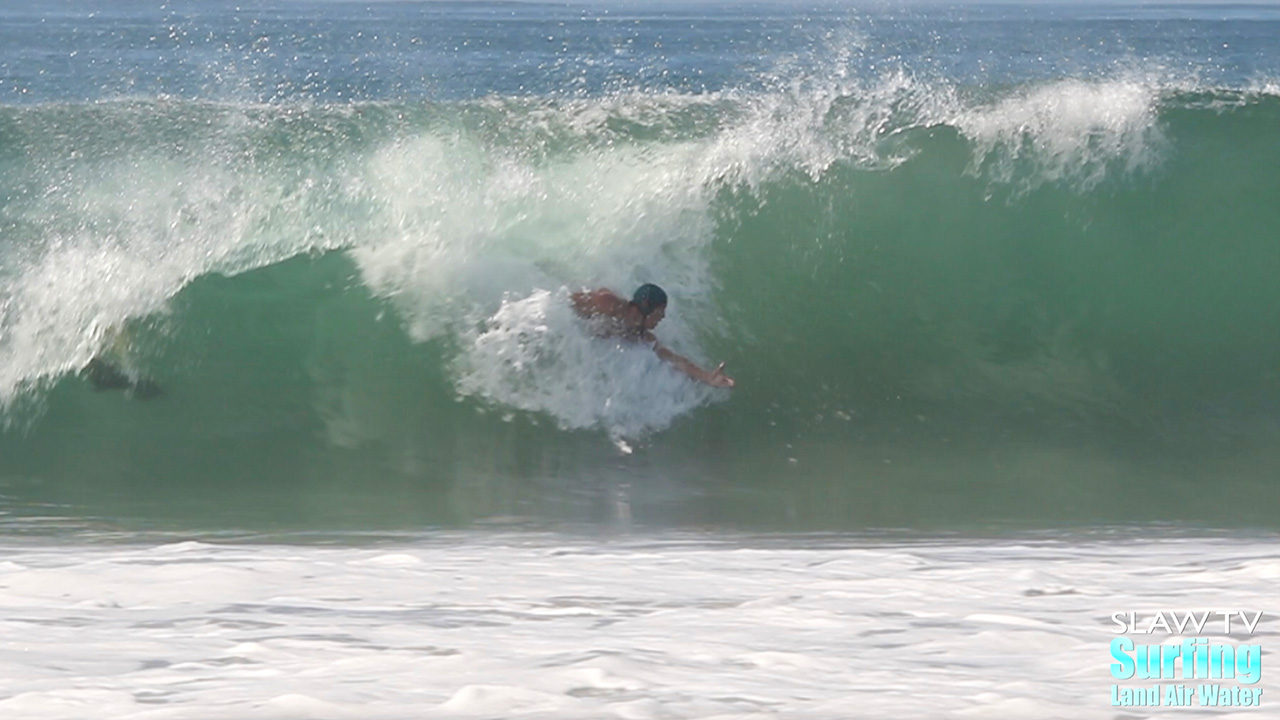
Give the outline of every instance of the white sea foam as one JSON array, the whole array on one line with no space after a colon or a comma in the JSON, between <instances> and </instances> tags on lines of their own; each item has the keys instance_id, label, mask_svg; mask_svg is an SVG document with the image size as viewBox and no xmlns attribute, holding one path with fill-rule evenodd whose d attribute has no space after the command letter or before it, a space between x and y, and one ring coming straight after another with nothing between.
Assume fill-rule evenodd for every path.
<instances>
[{"instance_id":1,"label":"white sea foam","mask_svg":"<svg viewBox=\"0 0 1280 720\"><path fill-rule=\"evenodd\" d=\"M175 545L42 543L28 539L2 547L9 561L0 571L0 715L9 720L105 719L502 717L555 718L857 717L934 718L1095 718L1110 713L1111 612L1132 610L1230 608L1273 611L1274 540L1151 540L906 543L831 538L621 537L591 541L562 536L445 534L371 546L203 543ZM1274 717L1266 697L1276 680L1263 673L1264 707L1239 717ZM1254 640L1267 648L1278 639L1272 623L1265 620Z\"/></svg>"},{"instance_id":2,"label":"white sea foam","mask_svg":"<svg viewBox=\"0 0 1280 720\"><path fill-rule=\"evenodd\" d=\"M1280 97L1280 80L1272 77L1258 77L1251 82L1248 88L1248 92L1263 96Z\"/></svg>"},{"instance_id":3,"label":"white sea foam","mask_svg":"<svg viewBox=\"0 0 1280 720\"><path fill-rule=\"evenodd\" d=\"M1061 182L1085 192L1106 178L1113 168L1128 174L1156 166L1165 140L1155 119L1160 95L1158 86L1148 81L1115 80L1099 82L1066 80L1025 90L992 104L964 108L951 120L975 145L970 171L1024 192L1045 184Z\"/></svg>"},{"instance_id":4,"label":"white sea foam","mask_svg":"<svg viewBox=\"0 0 1280 720\"><path fill-rule=\"evenodd\" d=\"M469 334L460 357L458 389L463 394L480 396L502 407L548 413L564 428L602 428L619 437L629 437L666 426L671 420L707 400L713 392L690 381L657 358L647 345L592 337L570 308L567 294L539 291L526 298L505 302L477 333Z\"/></svg>"}]
</instances>

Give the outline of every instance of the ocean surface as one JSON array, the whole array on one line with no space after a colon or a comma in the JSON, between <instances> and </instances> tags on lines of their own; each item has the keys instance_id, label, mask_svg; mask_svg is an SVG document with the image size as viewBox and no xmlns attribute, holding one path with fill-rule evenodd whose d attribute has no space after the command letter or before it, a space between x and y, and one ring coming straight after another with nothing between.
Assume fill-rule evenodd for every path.
<instances>
[{"instance_id":1,"label":"ocean surface","mask_svg":"<svg viewBox=\"0 0 1280 720\"><path fill-rule=\"evenodd\" d=\"M1275 650L1280 548L1280 4L1198 2L690 2L34 0L0 6L0 718L87 718L1143 718L1161 710L1111 705L1111 613L1230 608L1267 613L1253 639ZM593 336L567 305L571 291L605 286L625 295L651 281L672 297L657 337L707 368L724 361L735 390L696 385L642 347ZM1280 676L1263 671L1261 708L1179 708L1185 717L1280 717Z\"/></svg>"}]
</instances>

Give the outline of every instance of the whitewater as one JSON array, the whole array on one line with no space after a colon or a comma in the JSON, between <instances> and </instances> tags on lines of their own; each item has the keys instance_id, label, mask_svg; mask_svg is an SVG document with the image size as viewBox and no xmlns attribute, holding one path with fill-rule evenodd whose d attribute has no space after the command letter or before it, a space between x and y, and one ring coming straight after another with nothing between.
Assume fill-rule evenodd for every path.
<instances>
[{"instance_id":1,"label":"whitewater","mask_svg":"<svg viewBox=\"0 0 1280 720\"><path fill-rule=\"evenodd\" d=\"M6 718L403 718L407 717L650 718L1080 718L1165 716L1109 707L1111 613L1173 604L1197 608L1272 607L1278 565L1272 539L1127 538L1122 534L994 540L666 535L637 538L618 531L588 536L531 532L443 533L415 536L141 538L94 530L54 547L7 541L0 576L4 631L0 709ZM1190 717L1276 717L1265 698L1276 689L1263 662L1263 709L1179 708ZM1251 640L1267 647L1277 642L1273 619Z\"/></svg>"}]
</instances>

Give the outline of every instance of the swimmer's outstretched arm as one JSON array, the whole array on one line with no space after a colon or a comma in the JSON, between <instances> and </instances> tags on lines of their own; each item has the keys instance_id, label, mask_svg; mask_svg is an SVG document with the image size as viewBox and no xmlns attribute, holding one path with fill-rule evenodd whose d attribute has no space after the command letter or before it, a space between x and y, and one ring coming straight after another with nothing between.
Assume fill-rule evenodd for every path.
<instances>
[{"instance_id":1,"label":"swimmer's outstretched arm","mask_svg":"<svg viewBox=\"0 0 1280 720\"><path fill-rule=\"evenodd\" d=\"M664 360L674 365L691 378L715 387L730 388L735 387L735 381L723 373L724 363L720 363L716 370L711 372L704 370L688 359L670 350L659 343L655 342L654 349L657 355Z\"/></svg>"}]
</instances>

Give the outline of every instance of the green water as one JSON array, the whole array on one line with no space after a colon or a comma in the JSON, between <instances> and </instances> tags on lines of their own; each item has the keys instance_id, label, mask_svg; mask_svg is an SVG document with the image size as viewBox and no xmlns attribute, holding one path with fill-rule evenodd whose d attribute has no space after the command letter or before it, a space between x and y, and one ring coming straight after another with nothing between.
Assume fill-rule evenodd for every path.
<instances>
[{"instance_id":1,"label":"green water","mask_svg":"<svg viewBox=\"0 0 1280 720\"><path fill-rule=\"evenodd\" d=\"M806 133L845 154L830 163L758 135L746 160L721 152L754 111L733 99L647 106L648 120L576 127L577 106L534 103L294 109L135 104L7 109L0 130L5 190L7 356L11 367L36 368L8 386L0 492L30 513L51 502L116 521L325 526L594 521L615 516L620 495L640 522L790 529L1027 527L1161 522L1273 526L1278 506L1280 339L1275 332L1280 104L1273 96L1165 93L1118 131L1104 123L1064 146L1051 133L987 132L974 120L891 122L854 152L838 132L839 104ZM578 423L552 398L513 405L460 383L474 329L499 298L478 283L516 277L507 297L597 282L627 287L630 261L673 295L667 335L700 360L726 359L739 385L621 435L634 453L617 450L618 428ZM93 389L74 369L126 327L130 371L158 382L166 395L150 401ZM69 276L69 244L107 278ZM108 194L95 174L107 166L133 184ZM592 238L603 223L634 224L609 243ZM427 193L423 211L387 200L400 192ZM88 344L29 344L64 331ZM99 121L124 115L146 122L114 129ZM35 280L65 288L51 305ZM36 191L61 176L71 191ZM139 271L120 260L150 257Z\"/></svg>"}]
</instances>

